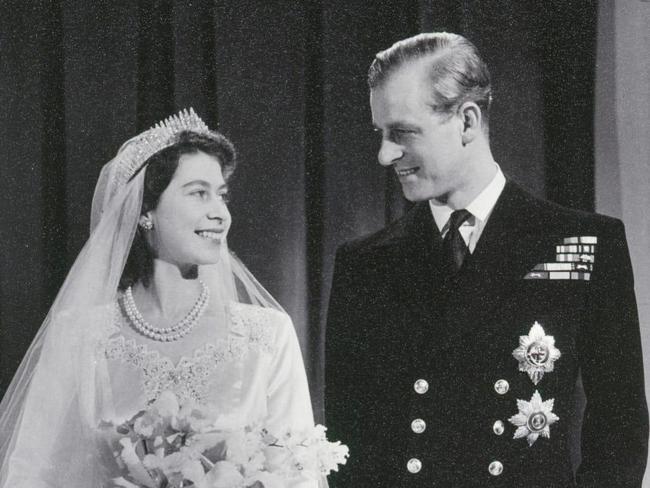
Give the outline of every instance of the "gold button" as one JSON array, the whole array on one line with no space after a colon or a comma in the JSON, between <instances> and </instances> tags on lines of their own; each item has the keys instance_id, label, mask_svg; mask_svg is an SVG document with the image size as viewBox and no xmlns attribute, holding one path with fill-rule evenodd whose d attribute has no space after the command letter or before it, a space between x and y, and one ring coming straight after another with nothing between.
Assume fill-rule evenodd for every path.
<instances>
[{"instance_id":1,"label":"gold button","mask_svg":"<svg viewBox=\"0 0 650 488\"><path fill-rule=\"evenodd\" d=\"M500 395L502 395L506 394L509 390L509 382L504 379L500 379L495 383L494 387L495 391Z\"/></svg>"},{"instance_id":2,"label":"gold button","mask_svg":"<svg viewBox=\"0 0 650 488\"><path fill-rule=\"evenodd\" d=\"M419 418L414 420L413 420L411 424L411 428L414 433L419 434L425 431L426 429L426 424L424 420Z\"/></svg>"},{"instance_id":3,"label":"gold button","mask_svg":"<svg viewBox=\"0 0 650 488\"><path fill-rule=\"evenodd\" d=\"M429 388L429 385L427 381L423 379L419 379L415 382L414 387L415 391L419 394L423 394L427 392Z\"/></svg>"},{"instance_id":4,"label":"gold button","mask_svg":"<svg viewBox=\"0 0 650 488\"><path fill-rule=\"evenodd\" d=\"M499 476L503 471L503 465L501 462L497 461L492 461L489 465L488 469L490 474L494 476Z\"/></svg>"},{"instance_id":5,"label":"gold button","mask_svg":"<svg viewBox=\"0 0 650 488\"><path fill-rule=\"evenodd\" d=\"M416 458L413 458L409 460L407 464L407 468L410 473L415 474L419 472L422 468L422 464L420 460Z\"/></svg>"}]
</instances>

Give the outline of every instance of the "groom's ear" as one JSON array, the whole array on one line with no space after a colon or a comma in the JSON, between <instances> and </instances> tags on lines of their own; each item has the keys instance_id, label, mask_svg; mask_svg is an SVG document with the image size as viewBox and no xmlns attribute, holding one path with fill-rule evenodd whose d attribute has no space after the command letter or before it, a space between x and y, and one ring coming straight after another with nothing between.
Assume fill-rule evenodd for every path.
<instances>
[{"instance_id":1,"label":"groom's ear","mask_svg":"<svg viewBox=\"0 0 650 488\"><path fill-rule=\"evenodd\" d=\"M468 144L475 140L478 135L482 133L482 114L479 106L474 102L465 102L458 108L458 115L462 121L461 138L463 146Z\"/></svg>"}]
</instances>

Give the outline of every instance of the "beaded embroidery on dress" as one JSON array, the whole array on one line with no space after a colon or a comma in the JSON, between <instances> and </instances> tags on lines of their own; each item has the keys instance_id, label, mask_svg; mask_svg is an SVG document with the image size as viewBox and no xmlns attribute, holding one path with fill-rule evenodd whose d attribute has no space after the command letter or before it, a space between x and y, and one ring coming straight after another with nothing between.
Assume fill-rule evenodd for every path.
<instances>
[{"instance_id":1,"label":"beaded embroidery on dress","mask_svg":"<svg viewBox=\"0 0 650 488\"><path fill-rule=\"evenodd\" d=\"M107 359L125 363L142 372L142 386L148 402L156 400L163 391L171 391L177 394L180 399L192 399L200 403L207 401L211 379L225 363L243 358L252 351L273 355L274 349L273 342L274 330L273 323L282 313L271 309L233 302L228 306L229 332L227 338L208 343L196 350L192 357L182 357L176 364L169 358L143 344L139 344L133 339L127 339L119 333L122 319L118 304L114 308L114 317L110 337L100 349Z\"/></svg>"}]
</instances>

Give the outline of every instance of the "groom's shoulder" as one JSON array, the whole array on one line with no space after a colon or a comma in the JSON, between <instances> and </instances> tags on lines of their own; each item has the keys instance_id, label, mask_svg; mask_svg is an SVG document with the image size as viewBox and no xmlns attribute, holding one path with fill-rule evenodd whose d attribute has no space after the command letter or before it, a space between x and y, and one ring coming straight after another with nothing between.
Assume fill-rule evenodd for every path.
<instances>
[{"instance_id":1,"label":"groom's shoulder","mask_svg":"<svg viewBox=\"0 0 650 488\"><path fill-rule=\"evenodd\" d=\"M499 207L509 209L508 214L520 215L522 220L526 221L529 227L543 230L563 228L576 229L589 228L596 229L603 228L608 229L619 226L621 222L619 219L590 211L569 207L535 195L527 188L508 178L507 184L494 210L498 211Z\"/></svg>"},{"instance_id":2,"label":"groom's shoulder","mask_svg":"<svg viewBox=\"0 0 650 488\"><path fill-rule=\"evenodd\" d=\"M414 206L401 217L389 223L384 227L374 232L368 233L347 241L339 246L337 256L353 256L357 257L370 256L384 253L398 247L408 240L412 234L416 231L417 222L427 218L428 206L427 202L420 202Z\"/></svg>"}]
</instances>

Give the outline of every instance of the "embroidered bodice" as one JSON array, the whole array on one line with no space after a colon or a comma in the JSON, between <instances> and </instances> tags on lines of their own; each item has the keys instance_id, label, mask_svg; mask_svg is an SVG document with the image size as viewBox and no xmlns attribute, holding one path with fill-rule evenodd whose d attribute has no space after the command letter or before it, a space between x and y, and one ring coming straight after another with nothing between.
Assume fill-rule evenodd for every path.
<instances>
[{"instance_id":1,"label":"embroidered bodice","mask_svg":"<svg viewBox=\"0 0 650 488\"><path fill-rule=\"evenodd\" d=\"M261 308L232 302L228 308L229 332L226 338L218 339L197 349L191 357L182 357L176 364L169 358L143 344L138 344L135 339L128 339L120 333L123 320L118 307L116 307L111 337L106 342L103 351L107 359L127 364L140 372L142 376L142 386L147 402L155 400L165 390L173 391L182 399L190 398L202 403L207 402L211 378L227 363L243 359L250 351L272 355L273 351L273 325L274 313Z\"/></svg>"},{"instance_id":2,"label":"embroidered bodice","mask_svg":"<svg viewBox=\"0 0 650 488\"><path fill-rule=\"evenodd\" d=\"M113 446L105 428L108 423L118 425L145 409L150 401L169 389L182 397L195 399L215 412L225 424L234 427L263 423L270 432L280 434L288 430L303 430L314 425L306 377L296 333L288 315L276 310L238 303L230 303L224 320L211 322L207 315L203 334L196 328L171 348L165 349L165 344L146 340L128 328L119 308L114 305L96 307L83 314L63 314L53 321L55 328L59 322L80 333L71 336L55 335L56 340L76 340L72 361L61 365L72 369L61 380L59 368L38 368L32 384L36 386L28 398L25 413L25 427L16 440L9 476L12 486L39 488L64 485L71 488L100 487L116 470ZM71 457L79 469L74 483L51 483L52 479L69 481L69 471L54 472L60 467L67 466ZM62 423L51 420L69 418L66 431L59 430ZM291 487L315 486L313 482L301 483ZM189 354L180 354L186 346Z\"/></svg>"},{"instance_id":3,"label":"embroidered bodice","mask_svg":"<svg viewBox=\"0 0 650 488\"><path fill-rule=\"evenodd\" d=\"M98 342L97 357L102 396L108 400L103 402L98 418L113 421L124 421L143 409L164 391L172 391L182 399L191 399L214 408L220 413L241 424L249 424L262 420L268 423L280 422L285 423L295 415L298 423L311 422L312 414L302 359L294 328L288 316L277 310L233 302L227 306L225 323L215 323L212 336L190 335L183 338L184 344L174 344L175 350L187 346L189 353L171 357L166 352L171 345L148 340L134 333L119 306L115 306L102 339ZM206 331L212 330L208 321Z\"/></svg>"}]
</instances>

